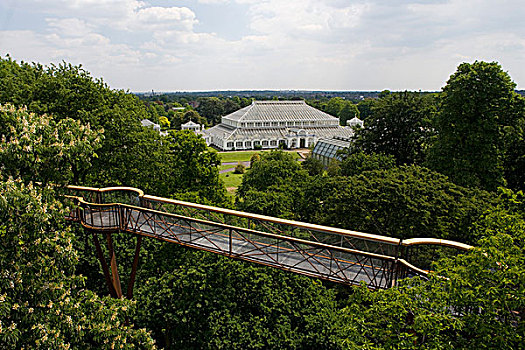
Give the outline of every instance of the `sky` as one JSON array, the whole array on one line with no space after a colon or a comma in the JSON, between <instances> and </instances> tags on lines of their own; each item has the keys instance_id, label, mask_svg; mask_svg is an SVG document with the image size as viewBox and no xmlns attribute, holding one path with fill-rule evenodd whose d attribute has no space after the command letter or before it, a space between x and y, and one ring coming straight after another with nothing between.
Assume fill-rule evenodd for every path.
<instances>
[{"instance_id":1,"label":"sky","mask_svg":"<svg viewBox=\"0 0 525 350\"><path fill-rule=\"evenodd\" d=\"M67 62L82 66L95 77L101 77L112 88L134 91L259 90L414 90L433 91L440 90L460 63L478 60L499 62L521 89L525 88L525 0L225 0L0 0L0 55L4 58L8 54L15 60L45 64Z\"/></svg>"}]
</instances>

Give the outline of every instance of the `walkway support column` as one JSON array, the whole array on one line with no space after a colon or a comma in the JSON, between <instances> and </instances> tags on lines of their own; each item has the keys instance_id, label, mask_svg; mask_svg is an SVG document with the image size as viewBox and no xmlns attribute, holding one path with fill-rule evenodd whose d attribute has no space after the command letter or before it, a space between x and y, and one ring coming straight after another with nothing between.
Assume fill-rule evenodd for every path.
<instances>
[{"instance_id":1,"label":"walkway support column","mask_svg":"<svg viewBox=\"0 0 525 350\"><path fill-rule=\"evenodd\" d=\"M141 247L142 237L143 236L139 235L137 237L137 241L134 258L129 283L128 282L127 297L128 299L132 299L133 295L133 290L138 264L140 249Z\"/></svg>"},{"instance_id":2,"label":"walkway support column","mask_svg":"<svg viewBox=\"0 0 525 350\"><path fill-rule=\"evenodd\" d=\"M106 236L109 253L110 258L111 272L112 283L113 283L117 296L117 298L122 298L123 295L122 292L121 284L119 276L118 271L116 260L116 256L113 245L112 240L111 234L106 232Z\"/></svg>"}]
</instances>

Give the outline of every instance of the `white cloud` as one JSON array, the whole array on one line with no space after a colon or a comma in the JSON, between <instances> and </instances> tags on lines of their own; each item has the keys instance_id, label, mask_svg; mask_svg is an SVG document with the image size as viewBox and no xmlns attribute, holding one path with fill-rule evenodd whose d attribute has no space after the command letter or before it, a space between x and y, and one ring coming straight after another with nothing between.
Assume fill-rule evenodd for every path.
<instances>
[{"instance_id":1,"label":"white cloud","mask_svg":"<svg viewBox=\"0 0 525 350\"><path fill-rule=\"evenodd\" d=\"M67 18L63 19L55 18L47 18L46 21L49 25L49 29L54 32L58 32L62 35L67 36L82 36L90 34L93 30L93 26L88 24L84 21L77 18Z\"/></svg>"},{"instance_id":2,"label":"white cloud","mask_svg":"<svg viewBox=\"0 0 525 350\"><path fill-rule=\"evenodd\" d=\"M82 63L95 74L102 75L117 87L128 87L136 90L240 88L372 89L438 89L461 61L480 59L500 61L518 83L525 81L525 72L521 61L525 54L525 9L520 0L508 0L497 2L486 0L198 0L184 2L185 6L160 7L169 2L156 0L18 0L15 5L18 12L41 13L41 27L32 26L32 30L7 30L0 33L0 48L7 48L15 58L45 63L65 59L75 63ZM202 15L206 9L219 17L237 7L244 23L234 41L211 31L199 31L207 17Z\"/></svg>"},{"instance_id":3,"label":"white cloud","mask_svg":"<svg viewBox=\"0 0 525 350\"><path fill-rule=\"evenodd\" d=\"M128 16L122 19L122 23L125 28L130 31L138 31L142 30L155 31L165 29L176 29L188 31L191 31L197 22L195 13L188 8L184 7L170 7L166 8L162 7L149 7L145 8L140 8L128 14Z\"/></svg>"}]
</instances>

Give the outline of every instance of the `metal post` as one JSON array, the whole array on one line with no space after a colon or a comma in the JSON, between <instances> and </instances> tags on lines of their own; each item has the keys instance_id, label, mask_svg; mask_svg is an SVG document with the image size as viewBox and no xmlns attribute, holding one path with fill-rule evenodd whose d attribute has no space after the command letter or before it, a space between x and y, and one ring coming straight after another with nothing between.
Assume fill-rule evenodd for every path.
<instances>
[{"instance_id":1,"label":"metal post","mask_svg":"<svg viewBox=\"0 0 525 350\"><path fill-rule=\"evenodd\" d=\"M231 257L232 253L232 230L230 227L229 232L229 254Z\"/></svg>"},{"instance_id":2,"label":"metal post","mask_svg":"<svg viewBox=\"0 0 525 350\"><path fill-rule=\"evenodd\" d=\"M98 257L102 267L103 272L110 295L114 298L118 298L118 296L114 286L111 280L111 276L110 275L108 266L103 254L100 243L97 236L95 232L91 232L93 237L97 254Z\"/></svg>"},{"instance_id":3,"label":"metal post","mask_svg":"<svg viewBox=\"0 0 525 350\"><path fill-rule=\"evenodd\" d=\"M113 247L111 235L110 233L106 233L106 236L108 247L110 259L112 283L113 283L116 293L118 298L122 298L122 290L118 272L116 260L116 255Z\"/></svg>"},{"instance_id":4,"label":"metal post","mask_svg":"<svg viewBox=\"0 0 525 350\"><path fill-rule=\"evenodd\" d=\"M121 205L118 205L117 207L119 214L119 229L120 231L124 231L126 229L125 224L126 220L125 219L124 210Z\"/></svg>"},{"instance_id":5,"label":"metal post","mask_svg":"<svg viewBox=\"0 0 525 350\"><path fill-rule=\"evenodd\" d=\"M139 256L141 245L142 240L142 236L138 234L137 239L137 241L134 258L129 282L127 292L127 297L128 299L132 299L133 295L133 288L135 280L137 268L138 266Z\"/></svg>"}]
</instances>

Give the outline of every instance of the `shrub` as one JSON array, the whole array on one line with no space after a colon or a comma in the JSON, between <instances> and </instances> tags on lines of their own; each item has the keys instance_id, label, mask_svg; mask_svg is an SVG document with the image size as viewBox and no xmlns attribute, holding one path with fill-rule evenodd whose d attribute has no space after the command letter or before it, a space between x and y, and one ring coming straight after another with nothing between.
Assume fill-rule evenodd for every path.
<instances>
[{"instance_id":1,"label":"shrub","mask_svg":"<svg viewBox=\"0 0 525 350\"><path fill-rule=\"evenodd\" d=\"M244 174L246 168L245 165L240 162L236 165L234 172L236 174Z\"/></svg>"}]
</instances>

